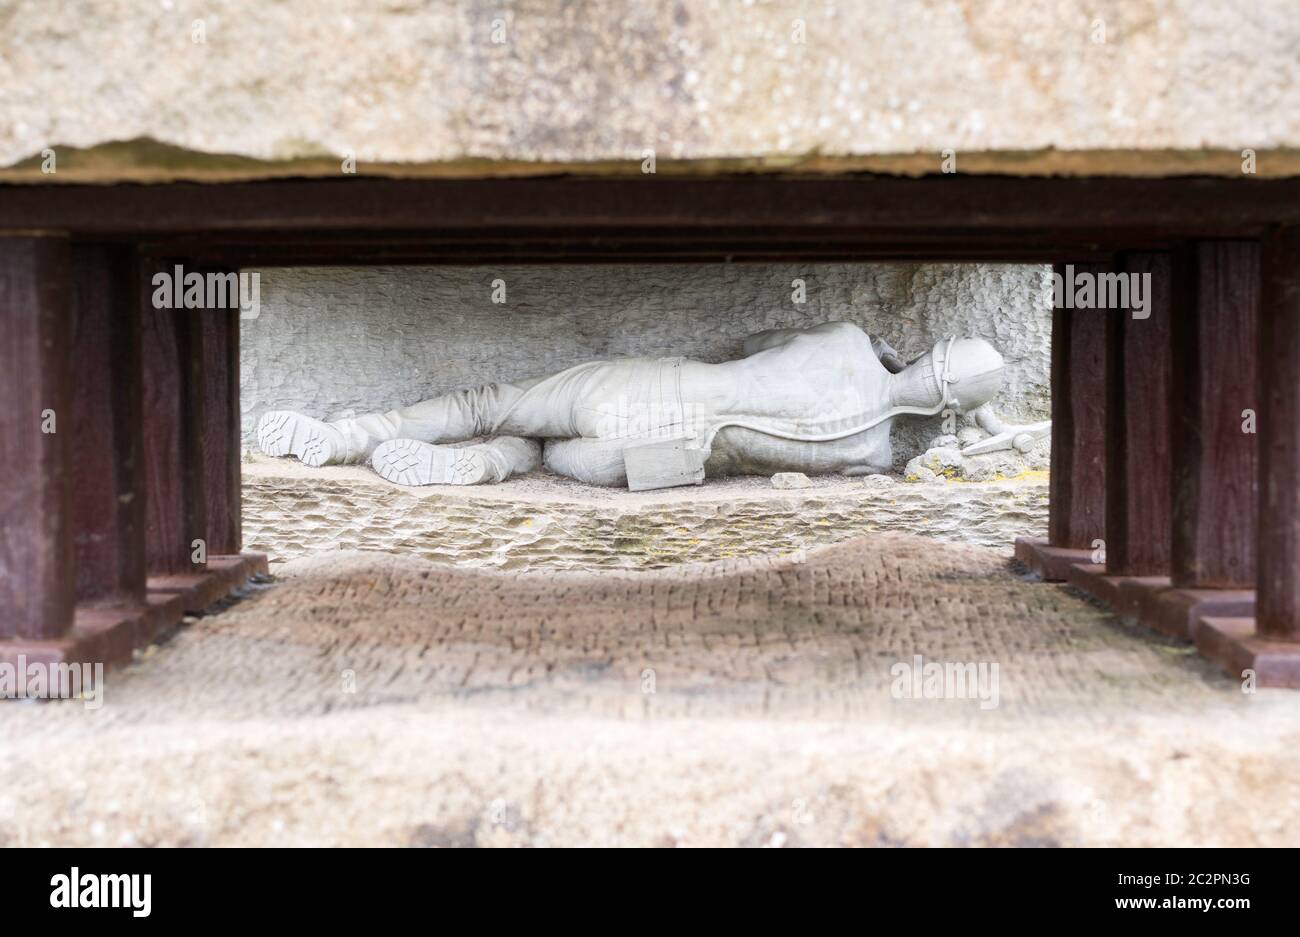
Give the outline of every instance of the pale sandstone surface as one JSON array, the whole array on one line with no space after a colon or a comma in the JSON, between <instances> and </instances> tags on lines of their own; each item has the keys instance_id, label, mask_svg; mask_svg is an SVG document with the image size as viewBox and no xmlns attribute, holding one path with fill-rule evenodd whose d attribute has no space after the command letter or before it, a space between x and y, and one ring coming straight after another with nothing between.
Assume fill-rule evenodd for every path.
<instances>
[{"instance_id":1,"label":"pale sandstone surface","mask_svg":"<svg viewBox=\"0 0 1300 937\"><path fill-rule=\"evenodd\" d=\"M224 610L199 619L108 682L106 706L91 713L72 703L0 707L0 842L16 844L781 845L1296 845L1300 826L1300 711L1282 690L1246 695L1187 648L1135 631L1061 588L1020 579L993 551L878 533L792 558L734 560L639 573L514 573L452 568L410 557L346 552L295 561ZM904 700L891 695L890 666L918 653L933 661L998 661L1000 706L982 711L975 700Z\"/></svg>"},{"instance_id":2,"label":"pale sandstone surface","mask_svg":"<svg viewBox=\"0 0 1300 937\"><path fill-rule=\"evenodd\" d=\"M962 172L1166 174L1211 173L1241 177L1241 149L1257 150L1260 176L1300 173L1300 14L1291 0L1051 0L907 0L903 2L617 0L598 4L563 4L550 0L485 3L468 0L224 0L83 0L0 0L0 167L28 161L5 175L37 182L252 178L276 175L337 175L344 155L356 154L359 172L401 175L482 175L574 169L638 173L646 149L656 151L660 173L751 169L825 171L857 169L914 174L939 171L942 150L954 149ZM62 154L57 175L42 175L39 153L50 146Z\"/></svg>"}]
</instances>

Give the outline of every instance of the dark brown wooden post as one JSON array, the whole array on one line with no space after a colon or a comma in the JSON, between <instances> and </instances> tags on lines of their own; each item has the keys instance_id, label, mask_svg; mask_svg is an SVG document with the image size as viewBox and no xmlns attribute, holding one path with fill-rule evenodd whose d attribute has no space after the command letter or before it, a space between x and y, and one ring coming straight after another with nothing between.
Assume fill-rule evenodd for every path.
<instances>
[{"instance_id":1,"label":"dark brown wooden post","mask_svg":"<svg viewBox=\"0 0 1300 937\"><path fill-rule=\"evenodd\" d=\"M198 541L205 541L208 535L202 442L205 420L203 410L203 334L200 309L168 308L163 291L174 290L172 280L192 271L170 264L147 260L140 264L140 306L142 345L144 414L144 447L147 495L146 553L149 573L199 573L207 564L193 562ZM176 292L171 292L171 306L175 306ZM166 274L166 279L154 279L157 274Z\"/></svg>"},{"instance_id":2,"label":"dark brown wooden post","mask_svg":"<svg viewBox=\"0 0 1300 937\"><path fill-rule=\"evenodd\" d=\"M1169 446L1172 459L1172 531L1170 565L1171 589L1146 594L1141 601L1140 617L1148 625L1174 637L1193 638L1203 616L1250 615L1254 607L1256 516L1256 437L1255 433L1257 329L1259 298L1259 246L1253 241L1200 241L1190 249L1192 298L1173 320Z\"/></svg>"},{"instance_id":3,"label":"dark brown wooden post","mask_svg":"<svg viewBox=\"0 0 1300 937\"><path fill-rule=\"evenodd\" d=\"M1220 663L1228 673L1249 685L1300 688L1300 383L1300 228L1284 228L1266 241L1261 264L1261 294L1258 334L1258 505L1254 618L1205 616L1194 634L1197 647L1207 657Z\"/></svg>"},{"instance_id":4,"label":"dark brown wooden post","mask_svg":"<svg viewBox=\"0 0 1300 937\"><path fill-rule=\"evenodd\" d=\"M1049 544L1091 550L1094 541L1104 536L1105 492L1105 386L1106 320L1111 313L1104 310L1055 309L1053 316L1052 347L1052 404L1051 503L1049 517ZM1076 271L1096 276L1114 269L1102 264L1069 265Z\"/></svg>"},{"instance_id":5,"label":"dark brown wooden post","mask_svg":"<svg viewBox=\"0 0 1300 937\"><path fill-rule=\"evenodd\" d=\"M1048 540L1017 539L1016 557L1049 581L1068 580L1072 565L1091 562L1097 542L1104 538L1105 500L1105 383L1106 319L1114 313L1105 310L1066 308L1064 304L1053 309L1051 365L1052 435ZM1094 276L1114 270L1110 265L1094 263L1057 264L1053 269L1067 292L1076 274Z\"/></svg>"},{"instance_id":6,"label":"dark brown wooden post","mask_svg":"<svg viewBox=\"0 0 1300 937\"><path fill-rule=\"evenodd\" d=\"M144 466L141 449L142 421L140 342L135 253L131 247L96 245L72 249L72 342L77 386L71 403L77 443L73 467L77 597L83 603L111 605L141 605L146 598Z\"/></svg>"},{"instance_id":7,"label":"dark brown wooden post","mask_svg":"<svg viewBox=\"0 0 1300 937\"><path fill-rule=\"evenodd\" d=\"M1173 318L1171 438L1174 518L1171 549L1171 578L1174 586L1219 589L1251 588L1255 578L1256 436L1248 414L1256 410L1256 367L1259 290L1259 248L1255 242L1203 241L1194 245L1196 300Z\"/></svg>"},{"instance_id":8,"label":"dark brown wooden post","mask_svg":"<svg viewBox=\"0 0 1300 937\"><path fill-rule=\"evenodd\" d=\"M241 547L241 498L239 372L239 340L240 318L238 273L230 269L206 270L220 277L225 285L224 295L230 306L205 310L201 317L203 356L203 445L209 554L214 555L239 554Z\"/></svg>"},{"instance_id":9,"label":"dark brown wooden post","mask_svg":"<svg viewBox=\"0 0 1300 937\"><path fill-rule=\"evenodd\" d=\"M1069 581L1107 602L1122 614L1137 615L1143 601L1151 591L1168 587L1171 535L1171 504L1169 438L1171 359L1171 324L1173 316L1186 307L1193 295L1188 278L1192 270L1184 252L1125 253L1118 272L1128 277L1130 308L1106 312L1105 409L1106 434L1105 569L1072 568ZM1139 304L1131 291L1141 289L1146 304Z\"/></svg>"},{"instance_id":10,"label":"dark brown wooden post","mask_svg":"<svg viewBox=\"0 0 1300 937\"><path fill-rule=\"evenodd\" d=\"M1277 641L1300 642L1300 228L1288 228L1270 240L1266 251L1263 274L1264 307L1260 329L1259 458L1259 512L1257 594L1256 620L1259 637Z\"/></svg>"},{"instance_id":11,"label":"dark brown wooden post","mask_svg":"<svg viewBox=\"0 0 1300 937\"><path fill-rule=\"evenodd\" d=\"M1134 318L1132 312L1108 316L1108 353L1106 367L1107 469L1106 528L1106 565L1108 575L1151 576L1167 575L1170 553L1171 512L1169 439L1170 360L1171 322L1176 306L1185 306L1186 298L1178 280L1185 275L1173 255L1166 253L1133 253L1124 256L1123 272L1149 278L1150 292L1146 318Z\"/></svg>"},{"instance_id":12,"label":"dark brown wooden post","mask_svg":"<svg viewBox=\"0 0 1300 937\"><path fill-rule=\"evenodd\" d=\"M75 423L70 408L69 248L65 239L52 237L0 237L0 530L0 638L47 639L63 637L73 626L75 596L71 518L72 476L70 458Z\"/></svg>"}]
</instances>

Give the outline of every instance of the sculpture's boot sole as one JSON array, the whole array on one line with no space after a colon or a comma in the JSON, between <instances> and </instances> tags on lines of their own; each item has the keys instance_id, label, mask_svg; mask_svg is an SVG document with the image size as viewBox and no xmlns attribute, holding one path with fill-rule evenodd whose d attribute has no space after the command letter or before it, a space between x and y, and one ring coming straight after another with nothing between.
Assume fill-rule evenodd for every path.
<instances>
[{"instance_id":1,"label":"sculpture's boot sole","mask_svg":"<svg viewBox=\"0 0 1300 937\"><path fill-rule=\"evenodd\" d=\"M459 448L434 445L410 439L400 439L381 443L372 454L372 467L383 479L409 487L437 484L464 485L480 484L488 477L489 467L484 455L471 447Z\"/></svg>"},{"instance_id":2,"label":"sculpture's boot sole","mask_svg":"<svg viewBox=\"0 0 1300 937\"><path fill-rule=\"evenodd\" d=\"M322 422L291 411L269 411L259 419L256 431L259 450L268 455L278 457L289 455L295 456L306 465L316 467L342 461L342 433Z\"/></svg>"}]
</instances>

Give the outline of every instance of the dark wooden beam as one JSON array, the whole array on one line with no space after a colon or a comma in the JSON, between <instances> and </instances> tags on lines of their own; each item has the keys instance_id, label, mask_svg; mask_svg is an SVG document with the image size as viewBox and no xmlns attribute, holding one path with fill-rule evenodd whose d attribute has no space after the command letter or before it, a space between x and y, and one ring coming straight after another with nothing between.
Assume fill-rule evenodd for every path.
<instances>
[{"instance_id":1,"label":"dark wooden beam","mask_svg":"<svg viewBox=\"0 0 1300 937\"><path fill-rule=\"evenodd\" d=\"M77 597L80 602L98 604L141 604L145 598L145 486L141 440L143 423L138 305L135 251L120 245L76 246L72 253L72 341L77 383L71 402L77 443L74 458L74 501Z\"/></svg>"},{"instance_id":2,"label":"dark wooden beam","mask_svg":"<svg viewBox=\"0 0 1300 937\"><path fill-rule=\"evenodd\" d=\"M993 228L1128 231L1145 227L1184 235L1257 236L1269 223L1300 223L1300 180L1189 178L1148 179L969 176L892 177L882 176L794 177L741 175L707 178L627 177L430 180L359 177L218 184L177 183L152 185L13 185L0 187L0 231L38 227L80 234L116 232L130 234L281 229L408 229L568 227L724 227L730 229L854 226L920 231L952 230L958 240L970 241Z\"/></svg>"},{"instance_id":3,"label":"dark wooden beam","mask_svg":"<svg viewBox=\"0 0 1300 937\"><path fill-rule=\"evenodd\" d=\"M843 262L888 260L947 262L1008 262L1047 263L1060 258L1109 260L1115 251L1104 247L1106 232L1079 232L1066 237L1058 232L985 230L960 241L951 229L912 231L881 228L785 225L778 229L696 227L475 229L324 231L273 230L197 236L181 235L145 242L143 249L160 253L182 253L193 261L240 267L297 265L547 263L596 263ZM1169 244L1168 235L1154 234L1144 239L1130 232L1128 246Z\"/></svg>"},{"instance_id":4,"label":"dark wooden beam","mask_svg":"<svg viewBox=\"0 0 1300 937\"><path fill-rule=\"evenodd\" d=\"M697 246L680 242L657 249L607 250L584 247L571 249L539 248L527 244L488 250L418 246L359 245L348 247L287 243L275 246L240 248L195 246L186 253L200 263L243 268L364 266L369 265L430 266L598 264L626 266L640 264L734 264L908 262L941 263L1007 263L1048 264L1068 251L1036 245L977 248L946 244L838 246L827 242L815 247L787 247L780 244L760 246L746 245ZM1069 255L1105 260L1115 252L1102 249L1086 253L1072 248Z\"/></svg>"},{"instance_id":5,"label":"dark wooden beam","mask_svg":"<svg viewBox=\"0 0 1300 937\"><path fill-rule=\"evenodd\" d=\"M608 253L667 252L677 247L718 252L764 249L770 252L812 250L829 245L838 250L861 249L917 249L940 245L978 252L998 250L1011 246L1044 250L1054 245L1056 239L1082 252L1115 239L1113 229L1038 227L985 227L974 229L956 225L925 229L872 225L867 218L848 224L811 224L796 217L765 226L682 222L673 225L622 223L613 218L601 224L584 223L571 225L525 224L462 227L448 224L401 228L266 227L248 230L188 231L145 237L141 246L158 253L178 255L210 247L272 249L284 246L318 248L323 251L381 248L400 250L428 248L433 251L494 252L524 247L531 251L564 253L582 249ZM1165 228L1125 228L1127 246L1171 245L1172 237Z\"/></svg>"},{"instance_id":6,"label":"dark wooden beam","mask_svg":"<svg viewBox=\"0 0 1300 937\"><path fill-rule=\"evenodd\" d=\"M43 640L60 637L71 629L74 612L71 452L75 427L72 410L69 313L69 249L65 240L48 237L0 238L0 467L0 637Z\"/></svg>"},{"instance_id":7,"label":"dark wooden beam","mask_svg":"<svg viewBox=\"0 0 1300 937\"><path fill-rule=\"evenodd\" d=\"M147 494L146 550L149 573L196 573L204 566L193 561L196 540L206 540L208 532L202 444L205 424L204 402L202 310L155 308L152 276L157 272L172 274L174 265L145 259L139 266L139 304L142 338L144 417L144 448Z\"/></svg>"}]
</instances>

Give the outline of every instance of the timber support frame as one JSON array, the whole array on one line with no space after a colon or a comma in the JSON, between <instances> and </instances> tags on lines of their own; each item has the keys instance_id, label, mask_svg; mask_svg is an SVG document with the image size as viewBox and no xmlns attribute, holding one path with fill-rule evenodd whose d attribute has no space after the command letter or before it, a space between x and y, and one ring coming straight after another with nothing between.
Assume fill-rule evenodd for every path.
<instances>
[{"instance_id":1,"label":"timber support frame","mask_svg":"<svg viewBox=\"0 0 1300 937\"><path fill-rule=\"evenodd\" d=\"M11 339L0 346L6 392L0 396L0 570L0 661L22 653L54 660L124 661L138 645L266 568L264 558L239 552L238 312L158 309L150 300L151 273L177 263L192 271L274 265L811 261L1041 262L1086 272L1149 274L1151 311L1056 309L1053 322L1053 437L1050 532L1047 542L1019 542L1016 555L1047 578L1076 584L1164 632L1186 638L1236 676L1252 670L1261 685L1300 686L1300 251L1300 179L923 177L738 175L697 178L669 175L416 180L365 177L210 184L0 186L0 324Z\"/></svg>"}]
</instances>

